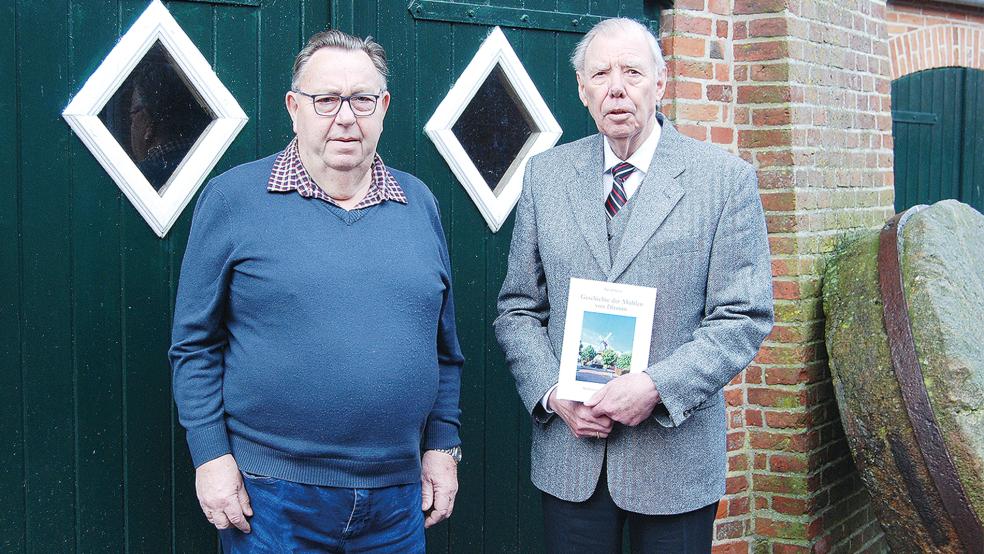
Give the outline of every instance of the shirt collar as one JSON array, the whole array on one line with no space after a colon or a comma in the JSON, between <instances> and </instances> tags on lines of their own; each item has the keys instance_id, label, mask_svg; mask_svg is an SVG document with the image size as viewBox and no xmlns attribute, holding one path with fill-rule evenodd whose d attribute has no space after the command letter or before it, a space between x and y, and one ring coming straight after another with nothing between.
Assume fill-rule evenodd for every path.
<instances>
[{"instance_id":1,"label":"shirt collar","mask_svg":"<svg viewBox=\"0 0 984 554\"><path fill-rule=\"evenodd\" d=\"M626 161L634 166L634 168L644 174L648 171L651 163L656 151L661 135L661 126L657 118L655 125L651 134L636 150ZM610 145L608 138L604 136L604 164L605 172L611 171L612 167L623 161L615 154Z\"/></svg>"},{"instance_id":2,"label":"shirt collar","mask_svg":"<svg viewBox=\"0 0 984 554\"><path fill-rule=\"evenodd\" d=\"M275 159L268 182L267 191L272 192L284 192L295 191L305 198L315 197L337 205L335 201L316 184L301 162L296 136ZM388 170L377 152L371 167L371 182L365 197L355 208L361 208L391 200L405 204L407 203L406 195L395 178Z\"/></svg>"}]
</instances>

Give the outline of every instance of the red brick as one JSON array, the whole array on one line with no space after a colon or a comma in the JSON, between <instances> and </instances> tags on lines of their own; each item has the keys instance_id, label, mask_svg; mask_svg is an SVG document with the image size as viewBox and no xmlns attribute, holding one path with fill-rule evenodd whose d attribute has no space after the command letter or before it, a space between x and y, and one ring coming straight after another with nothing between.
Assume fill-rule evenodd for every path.
<instances>
[{"instance_id":1,"label":"red brick","mask_svg":"<svg viewBox=\"0 0 984 554\"><path fill-rule=\"evenodd\" d=\"M718 523L716 527L715 537L717 540L738 538L744 536L745 530L745 522L741 520Z\"/></svg>"},{"instance_id":2,"label":"red brick","mask_svg":"<svg viewBox=\"0 0 984 554\"><path fill-rule=\"evenodd\" d=\"M748 482L746 476L735 476L726 478L726 494L734 494L748 489Z\"/></svg>"},{"instance_id":3,"label":"red brick","mask_svg":"<svg viewBox=\"0 0 984 554\"><path fill-rule=\"evenodd\" d=\"M705 103L699 104L680 104L676 106L677 114L677 119L683 121L699 121L703 122L710 121L717 121L720 116L720 109L717 105Z\"/></svg>"},{"instance_id":4,"label":"red brick","mask_svg":"<svg viewBox=\"0 0 984 554\"><path fill-rule=\"evenodd\" d=\"M769 460L769 469L774 472L779 473L805 473L809 468L808 461L802 456L791 455L787 454L773 454Z\"/></svg>"},{"instance_id":5,"label":"red brick","mask_svg":"<svg viewBox=\"0 0 984 554\"><path fill-rule=\"evenodd\" d=\"M786 0L735 0L733 14L750 14L773 13L780 12L786 9Z\"/></svg>"},{"instance_id":6,"label":"red brick","mask_svg":"<svg viewBox=\"0 0 984 554\"><path fill-rule=\"evenodd\" d=\"M712 554L748 554L749 550L749 544L745 541L734 541L736 542L716 543L712 546Z\"/></svg>"},{"instance_id":7,"label":"red brick","mask_svg":"<svg viewBox=\"0 0 984 554\"><path fill-rule=\"evenodd\" d=\"M807 413L801 412L775 412L769 411L765 412L766 422L769 428L778 429L799 429L804 428L810 423L810 419Z\"/></svg>"},{"instance_id":8,"label":"red brick","mask_svg":"<svg viewBox=\"0 0 984 554\"><path fill-rule=\"evenodd\" d=\"M760 384L762 383L762 369L760 366L752 364L746 369L745 374L745 380L747 383Z\"/></svg>"},{"instance_id":9,"label":"red brick","mask_svg":"<svg viewBox=\"0 0 984 554\"><path fill-rule=\"evenodd\" d=\"M781 108L757 108L752 110L752 121L755 126L772 126L789 125L792 121L792 109L783 107Z\"/></svg>"},{"instance_id":10,"label":"red brick","mask_svg":"<svg viewBox=\"0 0 984 554\"><path fill-rule=\"evenodd\" d=\"M679 124L676 127L681 133L697 140L704 141L707 139L707 128L697 125Z\"/></svg>"},{"instance_id":11,"label":"red brick","mask_svg":"<svg viewBox=\"0 0 984 554\"><path fill-rule=\"evenodd\" d=\"M711 79L713 76L713 63L704 61L695 61L675 59L667 62L667 68L669 76L678 77L684 77L700 79Z\"/></svg>"},{"instance_id":12,"label":"red brick","mask_svg":"<svg viewBox=\"0 0 984 554\"><path fill-rule=\"evenodd\" d=\"M727 512L730 517L735 517L744 515L750 512L750 498L747 496L740 496L742 497L731 498L728 502L728 508Z\"/></svg>"},{"instance_id":13,"label":"red brick","mask_svg":"<svg viewBox=\"0 0 984 554\"><path fill-rule=\"evenodd\" d=\"M688 33L706 35L711 35L711 19L703 17L699 17L680 13L674 13L672 21L672 32L677 33Z\"/></svg>"},{"instance_id":14,"label":"red brick","mask_svg":"<svg viewBox=\"0 0 984 554\"><path fill-rule=\"evenodd\" d=\"M756 453L754 456L754 461L753 465L754 469L759 470L766 470L768 467L768 456L763 453Z\"/></svg>"},{"instance_id":15,"label":"red brick","mask_svg":"<svg viewBox=\"0 0 984 554\"><path fill-rule=\"evenodd\" d=\"M758 167L787 166L785 167L791 166L794 164L792 152L786 151L764 151L756 154L756 158ZM772 253L775 253L774 248Z\"/></svg>"},{"instance_id":16,"label":"red brick","mask_svg":"<svg viewBox=\"0 0 984 554\"><path fill-rule=\"evenodd\" d=\"M812 442L809 435L801 434L774 433L763 431L755 431L753 430L748 433L750 446L755 449L789 452L805 452L809 450Z\"/></svg>"},{"instance_id":17,"label":"red brick","mask_svg":"<svg viewBox=\"0 0 984 554\"><path fill-rule=\"evenodd\" d=\"M759 148L781 146L788 146L792 144L791 131L787 129L766 129L760 130L752 129L750 130L740 130L738 134L738 146L744 148Z\"/></svg>"},{"instance_id":18,"label":"red brick","mask_svg":"<svg viewBox=\"0 0 984 554\"><path fill-rule=\"evenodd\" d=\"M798 521L793 521L775 520L764 518L755 518L755 534L770 537L794 539L805 539L807 536L807 527L806 523Z\"/></svg>"},{"instance_id":19,"label":"red brick","mask_svg":"<svg viewBox=\"0 0 984 554\"><path fill-rule=\"evenodd\" d=\"M773 283L773 294L774 298L779 299L795 300L800 298L800 290L799 283L795 281L783 280L775 280Z\"/></svg>"},{"instance_id":20,"label":"red brick","mask_svg":"<svg viewBox=\"0 0 984 554\"><path fill-rule=\"evenodd\" d=\"M807 512L807 502L803 499L774 495L772 501L772 508L777 512L789 515L805 515Z\"/></svg>"},{"instance_id":21,"label":"red brick","mask_svg":"<svg viewBox=\"0 0 984 554\"><path fill-rule=\"evenodd\" d=\"M796 208L796 194L793 192L780 191L782 192L762 192L760 196L763 207L766 211L794 211Z\"/></svg>"},{"instance_id":22,"label":"red brick","mask_svg":"<svg viewBox=\"0 0 984 554\"><path fill-rule=\"evenodd\" d=\"M812 552L810 548L805 546L781 543L772 543L772 554L811 554Z\"/></svg>"},{"instance_id":23,"label":"red brick","mask_svg":"<svg viewBox=\"0 0 984 554\"><path fill-rule=\"evenodd\" d=\"M754 19L749 22L749 37L766 37L785 36L787 33L787 19L780 17L770 18Z\"/></svg>"},{"instance_id":24,"label":"red brick","mask_svg":"<svg viewBox=\"0 0 984 554\"><path fill-rule=\"evenodd\" d=\"M788 46L786 41L765 41L745 44L737 44L733 46L735 61L740 62L769 60L773 60L785 58L788 54Z\"/></svg>"},{"instance_id":25,"label":"red brick","mask_svg":"<svg viewBox=\"0 0 984 554\"><path fill-rule=\"evenodd\" d=\"M667 87L665 97L670 100L677 99L698 100L702 99L702 86L700 82L672 80L667 83Z\"/></svg>"},{"instance_id":26,"label":"red brick","mask_svg":"<svg viewBox=\"0 0 984 554\"><path fill-rule=\"evenodd\" d=\"M701 10L700 11L704 10L705 5L703 0L676 0L673 7L676 9Z\"/></svg>"},{"instance_id":27,"label":"red brick","mask_svg":"<svg viewBox=\"0 0 984 554\"><path fill-rule=\"evenodd\" d=\"M777 63L766 63L750 64L748 68L751 80L756 81L775 81L784 82L789 80L789 67L788 63L782 62Z\"/></svg>"},{"instance_id":28,"label":"red brick","mask_svg":"<svg viewBox=\"0 0 984 554\"><path fill-rule=\"evenodd\" d=\"M805 391L790 391L767 387L769 388L750 387L746 390L749 404L773 407L793 408L804 405L806 402Z\"/></svg>"},{"instance_id":29,"label":"red brick","mask_svg":"<svg viewBox=\"0 0 984 554\"><path fill-rule=\"evenodd\" d=\"M766 370L765 375L765 382L769 385L794 385L807 383L812 381L816 373L808 370L806 366L799 366L795 367L771 367Z\"/></svg>"},{"instance_id":30,"label":"red brick","mask_svg":"<svg viewBox=\"0 0 984 554\"><path fill-rule=\"evenodd\" d=\"M716 27L716 34L718 38L728 38L728 22L723 20L717 22ZM717 4L722 3L727 5L727 0L711 0L712 3Z\"/></svg>"},{"instance_id":31,"label":"red brick","mask_svg":"<svg viewBox=\"0 0 984 554\"><path fill-rule=\"evenodd\" d=\"M711 141L716 144L731 144L734 140L734 130L729 127L713 127L710 129Z\"/></svg>"},{"instance_id":32,"label":"red brick","mask_svg":"<svg viewBox=\"0 0 984 554\"><path fill-rule=\"evenodd\" d=\"M704 38L674 36L665 41L664 54L666 57L675 56L685 56L701 58L706 56L708 40Z\"/></svg>"},{"instance_id":33,"label":"red brick","mask_svg":"<svg viewBox=\"0 0 984 554\"><path fill-rule=\"evenodd\" d=\"M758 104L785 103L790 101L792 97L792 92L789 86L765 85L747 85L738 87L738 102L741 104Z\"/></svg>"},{"instance_id":34,"label":"red brick","mask_svg":"<svg viewBox=\"0 0 984 554\"><path fill-rule=\"evenodd\" d=\"M718 81L725 82L730 80L730 75L731 65L727 63L719 63L714 65L714 78Z\"/></svg>"},{"instance_id":35,"label":"red brick","mask_svg":"<svg viewBox=\"0 0 984 554\"><path fill-rule=\"evenodd\" d=\"M731 9L730 0L708 0L707 9L710 12L719 15L730 15Z\"/></svg>"},{"instance_id":36,"label":"red brick","mask_svg":"<svg viewBox=\"0 0 984 554\"><path fill-rule=\"evenodd\" d=\"M746 456L742 454L734 454L728 457L728 471L744 471L748 469L748 460Z\"/></svg>"},{"instance_id":37,"label":"red brick","mask_svg":"<svg viewBox=\"0 0 984 554\"><path fill-rule=\"evenodd\" d=\"M733 87L730 85L710 84L706 86L707 96L708 100L720 102L730 102L733 97Z\"/></svg>"}]
</instances>

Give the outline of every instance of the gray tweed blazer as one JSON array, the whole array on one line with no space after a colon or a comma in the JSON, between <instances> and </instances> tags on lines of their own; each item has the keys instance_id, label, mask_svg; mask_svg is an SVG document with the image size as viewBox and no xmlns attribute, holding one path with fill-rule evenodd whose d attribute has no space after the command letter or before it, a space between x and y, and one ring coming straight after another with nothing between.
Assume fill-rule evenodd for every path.
<instances>
[{"instance_id":1,"label":"gray tweed blazer","mask_svg":"<svg viewBox=\"0 0 984 554\"><path fill-rule=\"evenodd\" d=\"M618 251L610 257L602 195L603 141L599 134L547 150L529 161L517 210L506 277L498 298L499 315L493 325L523 403L533 416L531 470L534 486L566 501L585 501L596 487L607 447L607 472L612 499L623 509L643 514L671 514L692 511L718 500L725 493L726 425L722 388L750 362L774 323L769 248L754 168L718 147L684 137L659 113L663 134L642 185L630 200L634 205ZM617 424L607 440L575 438L560 417L548 417L538 402L557 381L570 277L657 287L657 297L648 370L662 398L652 417L634 428Z\"/></svg>"}]
</instances>

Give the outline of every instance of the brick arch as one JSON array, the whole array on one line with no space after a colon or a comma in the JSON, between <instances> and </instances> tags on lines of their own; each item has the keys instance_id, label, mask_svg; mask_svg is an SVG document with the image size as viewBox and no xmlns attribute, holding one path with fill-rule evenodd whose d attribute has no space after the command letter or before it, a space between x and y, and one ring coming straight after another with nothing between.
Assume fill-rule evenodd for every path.
<instances>
[{"instance_id":1,"label":"brick arch","mask_svg":"<svg viewBox=\"0 0 984 554\"><path fill-rule=\"evenodd\" d=\"M984 30L960 25L936 25L916 30L891 38L889 42L891 73L893 80L918 71L934 68L955 66L975 68L984 70Z\"/></svg>"}]
</instances>

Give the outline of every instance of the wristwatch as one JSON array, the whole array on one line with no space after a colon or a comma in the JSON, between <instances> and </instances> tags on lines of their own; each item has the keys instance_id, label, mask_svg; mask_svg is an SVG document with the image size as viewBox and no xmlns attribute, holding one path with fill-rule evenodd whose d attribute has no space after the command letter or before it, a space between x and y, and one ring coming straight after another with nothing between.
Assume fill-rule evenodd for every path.
<instances>
[{"instance_id":1,"label":"wristwatch","mask_svg":"<svg viewBox=\"0 0 984 554\"><path fill-rule=\"evenodd\" d=\"M439 452L450 455L452 457L456 464L461 462L462 456L462 450L460 445L451 448L445 449L433 449L433 451Z\"/></svg>"}]
</instances>

